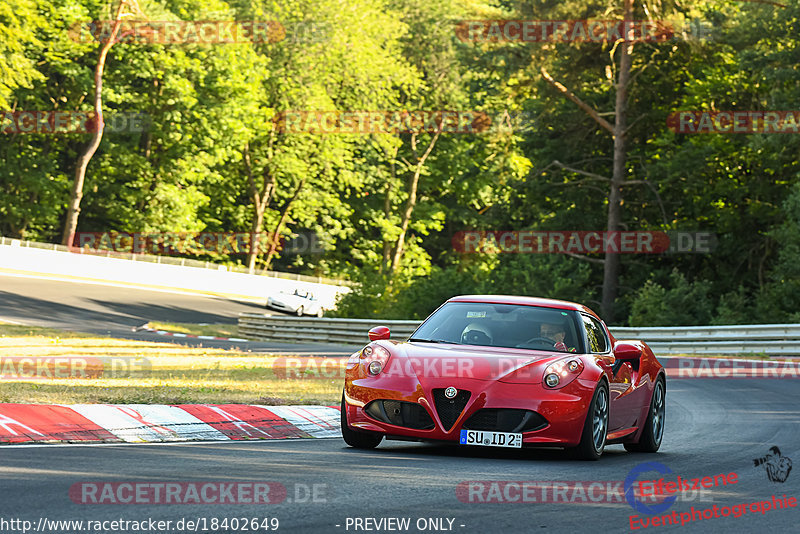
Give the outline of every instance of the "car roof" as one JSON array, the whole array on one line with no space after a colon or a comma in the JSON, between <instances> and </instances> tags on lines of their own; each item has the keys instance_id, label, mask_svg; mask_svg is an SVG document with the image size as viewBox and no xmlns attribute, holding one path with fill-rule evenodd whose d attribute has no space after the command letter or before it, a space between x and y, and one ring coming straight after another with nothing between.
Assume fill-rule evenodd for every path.
<instances>
[{"instance_id":1,"label":"car roof","mask_svg":"<svg viewBox=\"0 0 800 534\"><path fill-rule=\"evenodd\" d=\"M462 295L451 298L446 302L465 302L520 305L544 307L585 312L590 314L598 318L597 314L587 307L576 303L562 300L533 297L502 295Z\"/></svg>"}]
</instances>

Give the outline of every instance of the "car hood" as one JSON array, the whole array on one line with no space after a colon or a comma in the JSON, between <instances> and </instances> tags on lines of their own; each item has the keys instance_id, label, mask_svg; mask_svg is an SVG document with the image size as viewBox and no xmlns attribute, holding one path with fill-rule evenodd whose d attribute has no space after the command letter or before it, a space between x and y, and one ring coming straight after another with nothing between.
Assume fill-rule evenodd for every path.
<instances>
[{"instance_id":1,"label":"car hood","mask_svg":"<svg viewBox=\"0 0 800 534\"><path fill-rule=\"evenodd\" d=\"M552 361L570 355L562 352L558 352L448 344L437 344L414 342L402 342L392 347L392 351L397 359L394 365L390 362L390 369L399 367L403 374L414 375L424 384L429 379L450 378L467 380L494 381L507 379L520 380L531 383L541 383L544 367Z\"/></svg>"}]
</instances>

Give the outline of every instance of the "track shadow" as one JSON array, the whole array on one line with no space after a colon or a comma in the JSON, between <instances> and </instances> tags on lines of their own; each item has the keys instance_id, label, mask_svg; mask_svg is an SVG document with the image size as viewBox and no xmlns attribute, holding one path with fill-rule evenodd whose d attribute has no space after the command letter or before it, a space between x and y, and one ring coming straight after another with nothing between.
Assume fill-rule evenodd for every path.
<instances>
[{"instance_id":1,"label":"track shadow","mask_svg":"<svg viewBox=\"0 0 800 534\"><path fill-rule=\"evenodd\" d=\"M184 305L167 305L152 303L127 303L104 299L85 299L86 306L66 304L43 298L0 291L0 313L12 314L16 316L43 319L74 325L114 324L134 327L150 320L155 320L167 322L212 323L235 324L237 319L236 313L224 314L207 310L200 310Z\"/></svg>"},{"instance_id":2,"label":"track shadow","mask_svg":"<svg viewBox=\"0 0 800 534\"><path fill-rule=\"evenodd\" d=\"M167 305L151 303L123 303L109 300L87 299L92 303L110 311L117 316L126 316L138 319L130 326L139 326L144 322L151 321L190 323L206 323L235 324L237 320L237 314L224 314L177 305Z\"/></svg>"},{"instance_id":3,"label":"track shadow","mask_svg":"<svg viewBox=\"0 0 800 534\"><path fill-rule=\"evenodd\" d=\"M17 316L60 321L73 324L82 320L88 323L101 322L111 322L131 325L136 322L131 314L119 313L110 313L106 311L92 310L31 296L25 296L0 290L0 309L4 313L12 313Z\"/></svg>"},{"instance_id":4,"label":"track shadow","mask_svg":"<svg viewBox=\"0 0 800 534\"><path fill-rule=\"evenodd\" d=\"M388 452L419 457L436 457L505 460L522 460L556 462L568 462L572 463L576 461L566 449L552 447L512 449L512 448L465 446L435 443L434 444L384 440L377 450L369 451L354 449L348 449L360 453L370 452L377 455ZM609 446L604 453L601 460L606 462L625 457L630 454L620 447Z\"/></svg>"}]
</instances>

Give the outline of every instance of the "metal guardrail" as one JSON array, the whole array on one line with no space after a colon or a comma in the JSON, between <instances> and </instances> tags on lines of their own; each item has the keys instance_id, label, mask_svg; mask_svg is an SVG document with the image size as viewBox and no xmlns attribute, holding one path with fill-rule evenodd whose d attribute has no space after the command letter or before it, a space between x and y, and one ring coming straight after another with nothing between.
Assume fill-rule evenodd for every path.
<instances>
[{"instance_id":1,"label":"metal guardrail","mask_svg":"<svg viewBox=\"0 0 800 534\"><path fill-rule=\"evenodd\" d=\"M773 325L751 325L684 327L654 327L644 328L612 327L611 332L618 339L641 339L648 343L657 355L686 354L735 354L800 355L800 324L777 324ZM242 336L256 340L292 342L324 342L351 345L364 345L368 340L366 332L374 326L383 325L390 328L393 339L406 339L416 328L421 321L318 318L300 318L269 316L255 313L242 313L239 317L239 331Z\"/></svg>"},{"instance_id":2,"label":"metal guardrail","mask_svg":"<svg viewBox=\"0 0 800 534\"><path fill-rule=\"evenodd\" d=\"M346 345L362 345L368 341L367 334L368 330L375 326L382 325L390 327L393 339L407 338L415 330L419 323L414 321L320 318L303 318L283 317L252 313L240 313L238 321L239 335L250 339L287 342L316 342L339 343Z\"/></svg>"},{"instance_id":3,"label":"metal guardrail","mask_svg":"<svg viewBox=\"0 0 800 534\"><path fill-rule=\"evenodd\" d=\"M779 356L800 355L800 324L775 324L773 325L744 325L687 327L611 328L612 334L619 339L641 339L647 342L656 354L763 354Z\"/></svg>"},{"instance_id":4,"label":"metal guardrail","mask_svg":"<svg viewBox=\"0 0 800 534\"><path fill-rule=\"evenodd\" d=\"M74 253L121 259L132 261L191 267L223 271L266 276L274 278L307 282L345 286L353 286L352 282L345 280L283 272L263 270L254 270L252 274L247 268L223 265L207 261L202 261L176 257L143 254L127 253L87 248L69 247L57 244L28 241L0 236L0 246L13 246Z\"/></svg>"}]
</instances>

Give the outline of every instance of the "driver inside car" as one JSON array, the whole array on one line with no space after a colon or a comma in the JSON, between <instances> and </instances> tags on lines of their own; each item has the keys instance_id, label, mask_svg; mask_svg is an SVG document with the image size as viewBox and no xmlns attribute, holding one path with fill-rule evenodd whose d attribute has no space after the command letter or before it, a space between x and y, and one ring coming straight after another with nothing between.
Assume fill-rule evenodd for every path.
<instances>
[{"instance_id":1,"label":"driver inside car","mask_svg":"<svg viewBox=\"0 0 800 534\"><path fill-rule=\"evenodd\" d=\"M553 342L554 349L565 352L575 352L575 348L567 347L564 341L566 336L566 330L564 326L560 324L550 323L541 324L540 331L540 336Z\"/></svg>"},{"instance_id":2,"label":"driver inside car","mask_svg":"<svg viewBox=\"0 0 800 534\"><path fill-rule=\"evenodd\" d=\"M480 345L484 345L491 346L493 339L491 333L487 326L481 324L476 322L474 322L467 325L463 331L461 337L461 344Z\"/></svg>"}]
</instances>

